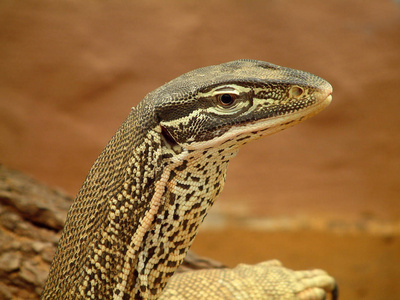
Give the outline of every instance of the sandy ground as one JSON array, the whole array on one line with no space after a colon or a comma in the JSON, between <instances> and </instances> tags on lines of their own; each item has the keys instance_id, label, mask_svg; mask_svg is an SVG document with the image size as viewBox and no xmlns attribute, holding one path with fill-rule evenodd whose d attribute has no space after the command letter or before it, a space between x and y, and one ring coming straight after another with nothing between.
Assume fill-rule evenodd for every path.
<instances>
[{"instance_id":1,"label":"sandy ground","mask_svg":"<svg viewBox=\"0 0 400 300\"><path fill-rule=\"evenodd\" d=\"M343 299L399 299L400 231L400 116L400 8L393 0L360 1L266 1L116 1L110 2L90 1L83 3L76 1L18 1L2 0L0 4L0 163L24 171L49 184L59 186L73 195L77 192L94 160L134 105L148 92L179 75L194 68L241 58L254 58L315 73L328 80L334 87L334 102L321 114L299 126L246 146L231 163L227 183L208 225L200 234L194 247L198 251L231 264L278 258L292 268L322 267L337 277L341 285ZM259 220L256 225L247 220Z\"/></svg>"}]
</instances>

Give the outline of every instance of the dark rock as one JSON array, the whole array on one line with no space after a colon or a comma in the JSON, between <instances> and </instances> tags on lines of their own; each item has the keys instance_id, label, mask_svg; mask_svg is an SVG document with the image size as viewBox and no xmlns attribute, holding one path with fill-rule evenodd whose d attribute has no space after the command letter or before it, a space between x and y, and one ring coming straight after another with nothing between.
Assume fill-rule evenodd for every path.
<instances>
[{"instance_id":1,"label":"dark rock","mask_svg":"<svg viewBox=\"0 0 400 300\"><path fill-rule=\"evenodd\" d=\"M19 172L10 170L0 165L0 288L0 299L39 299L50 266L69 206L72 202L72 198L61 192L50 188L29 177L24 175Z\"/></svg>"},{"instance_id":2,"label":"dark rock","mask_svg":"<svg viewBox=\"0 0 400 300\"><path fill-rule=\"evenodd\" d=\"M7 286L0 282L0 299L2 299L7 300L12 299L12 294L8 288Z\"/></svg>"},{"instance_id":3,"label":"dark rock","mask_svg":"<svg viewBox=\"0 0 400 300\"><path fill-rule=\"evenodd\" d=\"M39 299L54 255L68 209L73 199L62 192L48 187L31 178L16 171L9 170L0 164L0 299ZM218 262L203 258L190 252L177 272L184 272L188 270L210 268L220 268L225 267Z\"/></svg>"},{"instance_id":4,"label":"dark rock","mask_svg":"<svg viewBox=\"0 0 400 300\"><path fill-rule=\"evenodd\" d=\"M15 253L5 252L7 253L3 253L0 257L0 261L1 271L7 273L11 272L16 271L19 269L21 261L21 254L17 252Z\"/></svg>"}]
</instances>

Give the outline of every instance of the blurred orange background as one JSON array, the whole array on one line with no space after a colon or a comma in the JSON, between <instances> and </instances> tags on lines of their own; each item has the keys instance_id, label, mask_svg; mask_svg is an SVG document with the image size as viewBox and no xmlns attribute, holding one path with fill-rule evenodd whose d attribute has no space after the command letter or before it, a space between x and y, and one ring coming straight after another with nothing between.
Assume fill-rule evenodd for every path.
<instances>
[{"instance_id":1,"label":"blurred orange background","mask_svg":"<svg viewBox=\"0 0 400 300\"><path fill-rule=\"evenodd\" d=\"M400 7L395 1L381 0L319 1L315 0L295 1L284 0L216 1L86 1L19 1L3 0L0 4L0 162L8 167L21 170L51 185L58 186L72 195L76 194L94 160L130 111L148 92L183 73L196 68L242 58L253 58L314 73L328 80L334 86L333 103L318 116L294 128L245 146L231 163L225 188L208 222L197 238L194 247L200 254L210 255L232 266L240 262L254 263L261 260L280 258L288 267L298 268L321 267L337 278L342 288L342 299L400 299L400 238Z\"/></svg>"}]
</instances>

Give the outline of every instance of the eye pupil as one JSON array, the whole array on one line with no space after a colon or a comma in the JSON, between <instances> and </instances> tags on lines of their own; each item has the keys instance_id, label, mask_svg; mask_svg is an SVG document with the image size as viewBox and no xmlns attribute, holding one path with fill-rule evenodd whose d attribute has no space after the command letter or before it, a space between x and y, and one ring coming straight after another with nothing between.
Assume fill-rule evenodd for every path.
<instances>
[{"instance_id":1,"label":"eye pupil","mask_svg":"<svg viewBox=\"0 0 400 300\"><path fill-rule=\"evenodd\" d=\"M228 94L223 94L220 96L220 100L221 104L226 106L227 105L231 105L234 101L234 97L233 99L232 95Z\"/></svg>"}]
</instances>

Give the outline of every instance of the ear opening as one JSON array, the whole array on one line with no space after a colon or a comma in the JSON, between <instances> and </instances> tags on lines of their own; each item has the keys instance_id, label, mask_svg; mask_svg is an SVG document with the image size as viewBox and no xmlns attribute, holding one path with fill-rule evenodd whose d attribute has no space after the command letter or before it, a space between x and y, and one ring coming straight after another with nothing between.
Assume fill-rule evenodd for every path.
<instances>
[{"instance_id":1,"label":"ear opening","mask_svg":"<svg viewBox=\"0 0 400 300\"><path fill-rule=\"evenodd\" d=\"M162 142L167 148L172 150L173 151L177 154L180 154L183 150L181 146L180 146L169 132L164 126L160 125L161 129L161 136Z\"/></svg>"}]
</instances>

